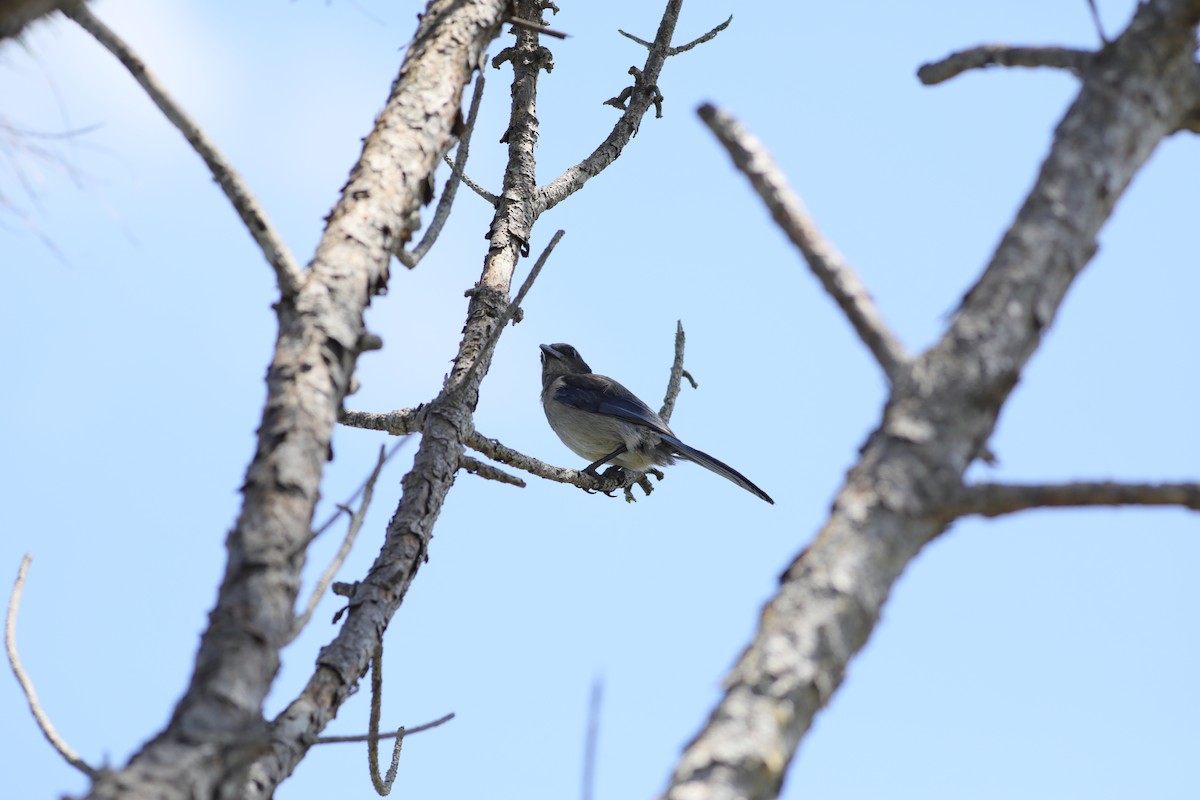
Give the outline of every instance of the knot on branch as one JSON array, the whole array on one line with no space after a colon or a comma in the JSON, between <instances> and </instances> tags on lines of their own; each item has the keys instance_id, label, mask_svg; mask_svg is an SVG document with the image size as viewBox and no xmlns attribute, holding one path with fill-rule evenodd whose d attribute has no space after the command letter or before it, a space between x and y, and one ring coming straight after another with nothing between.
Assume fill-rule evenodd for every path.
<instances>
[{"instance_id":1,"label":"knot on branch","mask_svg":"<svg viewBox=\"0 0 1200 800\"><path fill-rule=\"evenodd\" d=\"M662 118L663 114L662 107L664 98L656 84L647 83L641 70L632 65L627 73L634 77L634 85L626 88L617 96L604 101L603 105L609 105L623 111L627 110L627 101L631 100L635 92L644 92L649 94L651 103L656 107L656 118Z\"/></svg>"}]
</instances>

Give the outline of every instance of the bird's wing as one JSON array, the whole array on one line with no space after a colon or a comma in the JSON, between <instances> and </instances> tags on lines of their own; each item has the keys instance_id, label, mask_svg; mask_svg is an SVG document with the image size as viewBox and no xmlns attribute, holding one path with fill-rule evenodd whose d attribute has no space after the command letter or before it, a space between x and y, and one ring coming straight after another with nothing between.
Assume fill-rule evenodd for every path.
<instances>
[{"instance_id":1,"label":"bird's wing","mask_svg":"<svg viewBox=\"0 0 1200 800\"><path fill-rule=\"evenodd\" d=\"M591 374L567 374L558 379L558 386L553 395L554 399L574 408L613 417L651 429L660 434L673 437L671 431L658 414L616 381L601 375Z\"/></svg>"}]
</instances>

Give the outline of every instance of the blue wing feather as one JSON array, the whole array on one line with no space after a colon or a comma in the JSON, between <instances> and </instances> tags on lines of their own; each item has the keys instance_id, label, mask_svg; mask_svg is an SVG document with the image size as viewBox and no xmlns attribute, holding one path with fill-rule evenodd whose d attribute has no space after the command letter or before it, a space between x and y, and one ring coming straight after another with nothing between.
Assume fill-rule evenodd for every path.
<instances>
[{"instance_id":1,"label":"blue wing feather","mask_svg":"<svg viewBox=\"0 0 1200 800\"><path fill-rule=\"evenodd\" d=\"M671 432L659 415L620 384L609 378L593 374L568 374L559 379L560 384L554 395L555 400L576 408L613 417L649 428L661 434L670 436Z\"/></svg>"}]
</instances>

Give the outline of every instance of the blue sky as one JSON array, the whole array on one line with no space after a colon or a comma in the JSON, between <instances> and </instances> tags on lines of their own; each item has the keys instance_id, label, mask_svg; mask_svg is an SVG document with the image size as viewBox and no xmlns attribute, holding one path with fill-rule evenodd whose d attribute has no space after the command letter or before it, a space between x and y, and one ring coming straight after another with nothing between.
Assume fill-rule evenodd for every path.
<instances>
[{"instance_id":1,"label":"blue sky","mask_svg":"<svg viewBox=\"0 0 1200 800\"><path fill-rule=\"evenodd\" d=\"M882 375L693 112L708 100L738 115L771 149L827 234L859 269L890 323L913 352L931 344L1014 216L1077 84L1059 71L990 70L924 89L913 76L919 64L983 41L1092 47L1098 41L1084 2L726 5L686 3L677 38L692 39L734 12L733 24L713 42L670 61L662 78L666 118L646 120L620 161L540 222L531 245L537 252L560 226L568 232L525 304L526 320L504 334L475 417L480 432L556 465L581 466L547 427L539 405L538 342L566 341L656 406L666 383L676 319L688 332L687 366L701 386L682 393L672 424L683 439L732 464L777 499L773 508L692 464L673 467L655 495L634 505L535 480L522 490L460 475L436 528L430 558L385 639L385 723L415 725L454 710L456 721L406 742L396 791L411 797L577 797L590 683L604 680L595 798L653 797L705 717L781 571L814 534L886 397ZM0 169L3 308L9 379L0 407L5 457L0 574L14 575L22 552L35 554L18 629L23 659L58 730L92 764L121 764L164 723L181 691L223 568L223 539L236 514L274 337L274 278L199 161L112 57L62 19L0 48L0 114L10 126L47 133L89 129L67 140L27 139L58 154L52 161L8 149ZM924 551L895 588L878 629L801 747L784 798L1186 798L1198 792L1200 533L1195 516L1174 510L1088 510L959 523ZM1001 463L971 470L984 480L1180 480L1197 477L1197 265L1200 147L1192 136L1165 141L1131 187L1003 413L992 447ZM236 3L98 0L95 12L127 38L239 168L303 263L394 77L419 6L359 0ZM468 289L479 275L490 209L465 189L437 249L413 272L394 264L389 291L367 314L386 349L363 357L352 408L379 411L418 404L435 393L457 347ZM651 37L661 9L651 3L565 3L553 24L573 37L549 43L557 66L541 83L539 177L545 183L592 150L617 116L601 102L618 93L644 53L615 29ZM86 785L41 739L10 676L0 679L7 795L27 798L79 793ZM278 793L281 800L372 796L361 744L316 748ZM499 186L509 73L492 69L468 172L487 187ZM380 434L339 429L323 497L340 503L370 469ZM306 680L338 603L331 597L286 656L267 714L281 709ZM344 581L365 572L398 496L404 456L386 470ZM328 733L364 732L369 708L364 694L348 701ZM1099 3L1110 33L1125 25L1133 2ZM331 533L311 553L313 579L338 545Z\"/></svg>"}]
</instances>

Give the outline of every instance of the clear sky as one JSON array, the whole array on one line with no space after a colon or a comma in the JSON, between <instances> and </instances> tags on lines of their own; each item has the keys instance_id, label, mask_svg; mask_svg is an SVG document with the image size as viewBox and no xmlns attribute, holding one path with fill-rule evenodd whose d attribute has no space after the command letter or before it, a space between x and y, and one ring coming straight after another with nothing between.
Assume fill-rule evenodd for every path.
<instances>
[{"instance_id":1,"label":"clear sky","mask_svg":"<svg viewBox=\"0 0 1200 800\"><path fill-rule=\"evenodd\" d=\"M909 349L926 348L979 273L1029 187L1077 83L1065 72L993 69L924 89L913 76L919 64L982 41L1093 47L1098 40L1084 1L718 4L685 3L677 38L687 41L734 13L733 25L713 42L668 62L662 81L666 118L648 118L618 163L541 221L531 244L537 252L560 226L568 232L525 304L526 321L505 333L477 409L478 430L552 464L582 466L548 429L539 405L538 343L566 341L657 407L666 382L676 319L688 332L687 366L701 386L683 391L672 424L683 439L734 465L777 499L773 508L695 465L674 466L653 496L634 505L534 479L522 490L460 475L439 520L427 564L386 635L384 723L414 725L456 711L456 721L406 742L396 789L400 797L578 797L589 685L604 680L595 798L650 798L661 790L681 748L698 730L783 569L819 528L845 471L879 418L886 387L878 369L693 112L702 101L725 106L767 142L828 235L852 260ZM198 636L213 602L259 415L274 334L274 277L198 159L111 56L64 19L0 48L0 114L7 126L70 138L8 137L0 161L0 255L7 378L0 405L4 463L0 575L6 588L24 551L35 554L18 629L23 659L59 732L92 764L121 764L163 724L187 682ZM1195 798L1200 792L1199 523L1181 510L1049 511L957 524L917 558L892 594L879 627L803 745L785 786L785 798ZM1180 135L1163 144L1127 194L1003 413L992 447L1001 462L971 474L989 480L1180 480L1198 477L1200 142ZM395 75L420 5L373 0L97 1L94 10L130 41L239 168L303 263ZM439 246L414 272L398 266L367 318L387 346L362 358L353 408L380 412L429 400L449 366L483 256L490 209L464 188ZM602 101L618 93L645 53L615 29L653 37L659 4L560 2L554 71L542 81L539 179L548 181L592 150L617 117ZM0 678L5 797L57 797L87 786L40 738L11 676ZM318 747L277 794L281 800L372 797L362 744ZM492 70L468 173L493 191L499 185L509 72ZM362 479L385 436L340 428L323 497L340 503ZM327 598L306 634L290 647L266 712L276 714L305 682L338 602ZM366 571L397 499L404 456L387 469L344 581ZM350 699L328 733L366 731L366 693ZM1099 3L1109 33L1125 25L1134 2ZM331 532L312 551L310 578L320 573L338 543Z\"/></svg>"}]
</instances>

